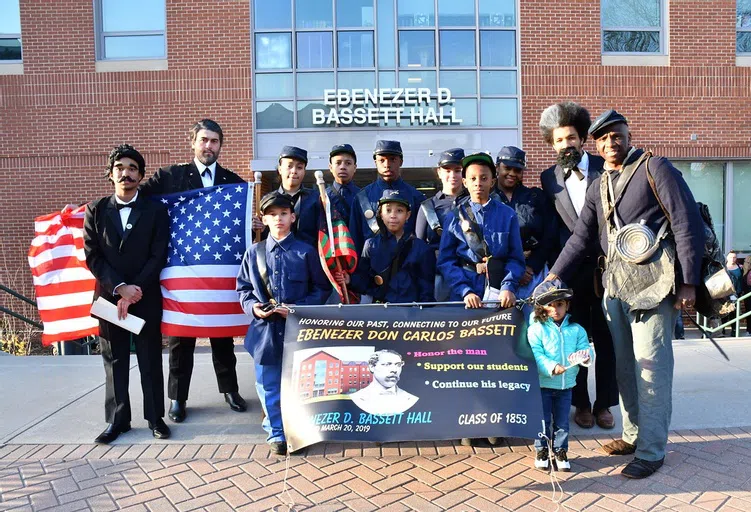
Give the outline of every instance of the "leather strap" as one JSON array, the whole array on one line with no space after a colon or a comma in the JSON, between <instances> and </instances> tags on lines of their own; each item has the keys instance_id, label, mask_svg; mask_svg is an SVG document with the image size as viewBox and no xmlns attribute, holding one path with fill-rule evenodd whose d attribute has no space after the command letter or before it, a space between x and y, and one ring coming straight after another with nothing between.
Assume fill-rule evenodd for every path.
<instances>
[{"instance_id":1,"label":"leather strap","mask_svg":"<svg viewBox=\"0 0 751 512\"><path fill-rule=\"evenodd\" d=\"M375 209L372 204L369 200L365 188L357 194L357 199L362 211L363 215L367 222L369 227L374 235L376 235L380 232L380 228L376 219L376 213ZM373 214L371 218L365 217L365 212L370 210Z\"/></svg>"},{"instance_id":2,"label":"leather strap","mask_svg":"<svg viewBox=\"0 0 751 512\"><path fill-rule=\"evenodd\" d=\"M487 257L489 252L481 227L477 224L476 217L469 206L469 200L462 205L457 206L458 216L462 225L466 222L470 227L469 231L465 231L460 225L464 233L465 239L469 247L478 257L480 262Z\"/></svg>"},{"instance_id":3,"label":"leather strap","mask_svg":"<svg viewBox=\"0 0 751 512\"><path fill-rule=\"evenodd\" d=\"M380 301L384 299L388 289L388 285L393 277L396 275L406 259L412 247L414 239L414 234L411 234L407 240L405 240L397 250L395 255L390 264L384 271L379 274L383 280L383 284L379 286L378 290L374 295L374 299Z\"/></svg>"},{"instance_id":4,"label":"leather strap","mask_svg":"<svg viewBox=\"0 0 751 512\"><path fill-rule=\"evenodd\" d=\"M420 207L424 214L429 225L434 232L440 236L442 233L442 229L440 221L438 217L435 209L435 205L432 199L428 199L422 203Z\"/></svg>"},{"instance_id":5,"label":"leather strap","mask_svg":"<svg viewBox=\"0 0 751 512\"><path fill-rule=\"evenodd\" d=\"M274 299L271 289L268 274L268 269L266 261L266 243L268 239L265 239L257 243L256 248L256 262L262 282L269 300Z\"/></svg>"}]
</instances>

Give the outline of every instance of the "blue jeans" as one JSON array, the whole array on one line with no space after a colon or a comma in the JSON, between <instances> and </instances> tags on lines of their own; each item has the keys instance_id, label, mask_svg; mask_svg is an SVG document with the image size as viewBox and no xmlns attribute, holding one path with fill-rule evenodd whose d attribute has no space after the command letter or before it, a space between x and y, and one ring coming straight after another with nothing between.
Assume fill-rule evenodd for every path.
<instances>
[{"instance_id":1,"label":"blue jeans","mask_svg":"<svg viewBox=\"0 0 751 512\"><path fill-rule=\"evenodd\" d=\"M256 388L259 399L265 414L262 424L263 429L268 433L267 443L285 441L282 419L280 396L281 382L281 365L263 365L255 364Z\"/></svg>"},{"instance_id":2,"label":"blue jeans","mask_svg":"<svg viewBox=\"0 0 751 512\"><path fill-rule=\"evenodd\" d=\"M561 449L568 450L569 418L572 401L572 389L566 389L562 390L558 389L541 388L543 412L543 418L545 422L546 435L553 441L553 450ZM542 439L537 438L534 443L535 449L539 451L548 445Z\"/></svg>"},{"instance_id":3,"label":"blue jeans","mask_svg":"<svg viewBox=\"0 0 751 512\"><path fill-rule=\"evenodd\" d=\"M626 302L610 297L603 302L612 336L616 359L616 375L620 397L623 426L622 439L628 443L637 445L635 457L649 461L659 461L665 457L672 407L672 389L674 362L672 342L678 311L674 307L675 296L669 295L656 308L643 312L637 317Z\"/></svg>"}]
</instances>

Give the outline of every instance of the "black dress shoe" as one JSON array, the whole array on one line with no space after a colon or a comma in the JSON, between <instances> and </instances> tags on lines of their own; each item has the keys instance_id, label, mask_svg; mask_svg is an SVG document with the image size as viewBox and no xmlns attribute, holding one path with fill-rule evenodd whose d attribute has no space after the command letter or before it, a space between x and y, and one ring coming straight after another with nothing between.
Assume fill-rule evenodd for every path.
<instances>
[{"instance_id":1,"label":"black dress shoe","mask_svg":"<svg viewBox=\"0 0 751 512\"><path fill-rule=\"evenodd\" d=\"M657 461L649 461L638 458L634 458L630 463L625 466L621 472L622 475L628 478L635 479L642 479L650 476L656 472L664 463L664 458Z\"/></svg>"},{"instance_id":2,"label":"black dress shoe","mask_svg":"<svg viewBox=\"0 0 751 512\"><path fill-rule=\"evenodd\" d=\"M186 414L186 406L185 401L175 400L171 400L170 408L168 414L169 418L174 422L179 423L185 420Z\"/></svg>"},{"instance_id":3,"label":"black dress shoe","mask_svg":"<svg viewBox=\"0 0 751 512\"><path fill-rule=\"evenodd\" d=\"M149 427L152 431L154 438L161 439L167 439L171 436L171 432L169 428L161 418L154 423L149 422Z\"/></svg>"},{"instance_id":4,"label":"black dress shoe","mask_svg":"<svg viewBox=\"0 0 751 512\"><path fill-rule=\"evenodd\" d=\"M278 442L273 442L269 443L271 449L271 453L275 455L286 455L287 451L287 445L286 441L282 441Z\"/></svg>"},{"instance_id":5,"label":"black dress shoe","mask_svg":"<svg viewBox=\"0 0 751 512\"><path fill-rule=\"evenodd\" d=\"M245 400L240 396L238 392L234 391L233 392L225 393L224 392L225 400L233 411L242 412L247 411L247 405Z\"/></svg>"},{"instance_id":6,"label":"black dress shoe","mask_svg":"<svg viewBox=\"0 0 751 512\"><path fill-rule=\"evenodd\" d=\"M130 422L122 425L108 424L107 428L96 438L94 442L98 444L108 444L113 441L117 439L120 434L127 432L131 429Z\"/></svg>"}]
</instances>

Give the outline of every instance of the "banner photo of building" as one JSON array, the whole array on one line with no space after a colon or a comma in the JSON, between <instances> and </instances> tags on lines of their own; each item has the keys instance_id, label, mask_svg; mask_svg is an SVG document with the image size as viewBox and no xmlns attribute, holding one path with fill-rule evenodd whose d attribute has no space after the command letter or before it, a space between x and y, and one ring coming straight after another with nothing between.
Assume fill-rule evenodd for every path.
<instances>
[{"instance_id":1,"label":"banner photo of building","mask_svg":"<svg viewBox=\"0 0 751 512\"><path fill-rule=\"evenodd\" d=\"M315 308L297 307L288 317L285 335L281 398L285 433L290 450L294 451L319 442L384 442L493 437L512 437L535 438L542 429L542 410L537 368L525 335L524 317L519 310L467 310L457 307L363 307Z\"/></svg>"}]
</instances>

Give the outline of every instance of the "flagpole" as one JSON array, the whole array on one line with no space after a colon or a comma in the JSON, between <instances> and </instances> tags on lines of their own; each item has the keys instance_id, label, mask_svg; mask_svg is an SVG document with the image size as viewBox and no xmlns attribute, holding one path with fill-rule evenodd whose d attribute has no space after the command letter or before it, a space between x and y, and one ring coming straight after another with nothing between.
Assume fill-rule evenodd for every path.
<instances>
[{"instance_id":1,"label":"flagpole","mask_svg":"<svg viewBox=\"0 0 751 512\"><path fill-rule=\"evenodd\" d=\"M262 175L263 174L259 171L254 172L253 193L253 199L254 203L253 214L253 218L255 218L257 214L261 191ZM262 230L255 230L255 242L261 242Z\"/></svg>"},{"instance_id":2,"label":"flagpole","mask_svg":"<svg viewBox=\"0 0 751 512\"><path fill-rule=\"evenodd\" d=\"M325 189L325 182L323 178L323 172L319 170L315 172L316 181L319 191L320 196L324 209L329 239L332 249L337 272L342 273L342 268L339 259L336 255L336 251L335 240L333 234L333 228L331 214L331 208L329 199ZM346 284L342 283L343 299L345 304L349 304L349 296Z\"/></svg>"}]
</instances>

